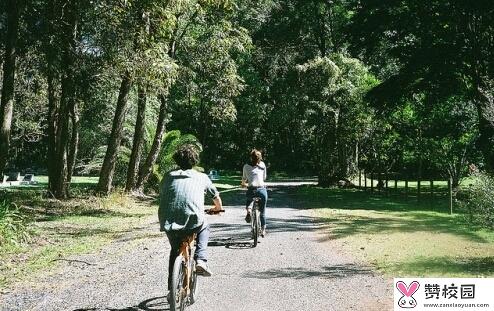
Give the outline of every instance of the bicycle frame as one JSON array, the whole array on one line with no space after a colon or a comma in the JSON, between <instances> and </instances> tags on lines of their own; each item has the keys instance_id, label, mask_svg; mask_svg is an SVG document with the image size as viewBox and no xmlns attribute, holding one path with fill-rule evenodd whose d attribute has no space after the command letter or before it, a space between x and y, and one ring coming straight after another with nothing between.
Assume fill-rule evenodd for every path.
<instances>
[{"instance_id":1,"label":"bicycle frame","mask_svg":"<svg viewBox=\"0 0 494 311\"><path fill-rule=\"evenodd\" d=\"M191 259L193 258L195 249L195 244L196 234L192 234L184 239L181 243L179 250L179 256L183 256L187 265L185 272L185 282L184 287L186 291L186 295L189 296L190 294L190 289L191 277L193 272L192 270Z\"/></svg>"},{"instance_id":2,"label":"bicycle frame","mask_svg":"<svg viewBox=\"0 0 494 311\"><path fill-rule=\"evenodd\" d=\"M195 273L195 263L194 258L196 233L194 233L184 238L180 244L177 256L175 260L172 275L172 286L171 291L173 300L170 303L170 310L175 311L179 310L183 311L187 305L191 305L195 302L196 296L195 290L197 285L197 281Z\"/></svg>"}]
</instances>

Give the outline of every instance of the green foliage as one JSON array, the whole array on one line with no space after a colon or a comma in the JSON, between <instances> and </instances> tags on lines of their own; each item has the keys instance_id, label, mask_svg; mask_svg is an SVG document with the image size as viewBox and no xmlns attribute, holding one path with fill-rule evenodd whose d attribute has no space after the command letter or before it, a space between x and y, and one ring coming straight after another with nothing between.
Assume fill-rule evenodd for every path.
<instances>
[{"instance_id":1,"label":"green foliage","mask_svg":"<svg viewBox=\"0 0 494 311\"><path fill-rule=\"evenodd\" d=\"M178 130L174 130L167 132L164 138L161 151L157 165L158 167L158 172L161 177L169 171L177 168L173 158L174 153L184 144L190 144L196 147L200 151L202 151L202 146L198 140L194 135L190 134L183 134Z\"/></svg>"},{"instance_id":2,"label":"green foliage","mask_svg":"<svg viewBox=\"0 0 494 311\"><path fill-rule=\"evenodd\" d=\"M467 195L466 201L462 203L463 209L467 212L470 222L490 229L494 229L494 178L489 175L481 173L474 173L474 181L465 191Z\"/></svg>"},{"instance_id":3,"label":"green foliage","mask_svg":"<svg viewBox=\"0 0 494 311\"><path fill-rule=\"evenodd\" d=\"M30 237L30 233L27 225L28 219L18 208L15 204L9 202L4 200L5 201L0 201L0 248L5 247L9 245L17 245L20 243L29 241Z\"/></svg>"},{"instance_id":4,"label":"green foliage","mask_svg":"<svg viewBox=\"0 0 494 311\"><path fill-rule=\"evenodd\" d=\"M320 182L326 184L335 182L350 175L356 171L355 162L353 161L356 144L363 138L363 134L369 126L370 111L363 99L365 92L378 82L369 72L367 68L359 61L340 53L321 58L319 57L296 67L299 75L300 93L299 103L306 107L307 111L305 117L313 138L311 142L313 151L312 158L319 172Z\"/></svg>"},{"instance_id":5,"label":"green foliage","mask_svg":"<svg viewBox=\"0 0 494 311\"><path fill-rule=\"evenodd\" d=\"M124 146L120 146L119 151L117 155L117 160L115 166L115 171L113 181L116 186L121 186L125 185L126 179L127 169L130 158L131 150ZM92 175L100 171L106 154L106 150L107 146L101 146L96 149L95 154L89 162L80 166L80 173L86 175Z\"/></svg>"},{"instance_id":6,"label":"green foliage","mask_svg":"<svg viewBox=\"0 0 494 311\"><path fill-rule=\"evenodd\" d=\"M193 134L183 134L178 130L171 130L164 135L162 146L157 162L154 166L152 174L146 186L148 190L152 190L157 193L160 191L159 186L163 177L164 177L167 172L178 168L173 160L173 156L180 146L186 144L190 144L196 147L200 153L202 150L202 146L198 139ZM201 166L195 169L202 170Z\"/></svg>"}]
</instances>

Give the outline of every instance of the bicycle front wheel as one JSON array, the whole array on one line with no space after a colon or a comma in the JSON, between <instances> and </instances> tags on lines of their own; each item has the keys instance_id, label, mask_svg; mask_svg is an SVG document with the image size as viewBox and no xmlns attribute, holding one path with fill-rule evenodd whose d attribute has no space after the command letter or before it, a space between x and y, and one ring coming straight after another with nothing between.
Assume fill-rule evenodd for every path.
<instances>
[{"instance_id":1,"label":"bicycle front wheel","mask_svg":"<svg viewBox=\"0 0 494 311\"><path fill-rule=\"evenodd\" d=\"M183 311L185 308L186 297L187 295L185 287L184 289L185 280L186 272L185 274L186 265L185 258L180 254L175 260L172 272L171 296L170 307L170 311Z\"/></svg>"},{"instance_id":2,"label":"bicycle front wheel","mask_svg":"<svg viewBox=\"0 0 494 311\"><path fill-rule=\"evenodd\" d=\"M195 260L192 259L192 270L191 268L192 274L191 278L190 293L190 304L192 304L196 302L197 301L198 289L198 279L196 271L196 264Z\"/></svg>"}]
</instances>

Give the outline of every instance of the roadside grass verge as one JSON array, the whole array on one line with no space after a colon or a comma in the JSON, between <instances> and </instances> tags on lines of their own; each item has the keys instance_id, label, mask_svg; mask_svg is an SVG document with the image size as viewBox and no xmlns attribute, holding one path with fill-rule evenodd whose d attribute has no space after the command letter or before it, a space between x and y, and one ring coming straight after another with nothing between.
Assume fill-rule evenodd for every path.
<instances>
[{"instance_id":1,"label":"roadside grass verge","mask_svg":"<svg viewBox=\"0 0 494 311\"><path fill-rule=\"evenodd\" d=\"M143 225L148 225L149 217L157 212L152 201L140 201L122 193L116 192L105 198L94 197L76 198L64 201L45 199L40 192L25 189L9 194L13 196L16 204L25 217L29 217L28 228L31 238L27 243L0 245L0 290L6 288L14 282L28 280L36 274L54 267L59 260L67 259L74 255L93 252L116 239L141 229Z\"/></svg>"},{"instance_id":2,"label":"roadside grass verge","mask_svg":"<svg viewBox=\"0 0 494 311\"><path fill-rule=\"evenodd\" d=\"M329 228L320 240L338 240L348 253L375 266L386 275L394 277L490 277L494 276L494 232L470 225L462 214L449 215L447 198L425 199L421 201L396 197L389 197L351 189L327 189L316 187L303 187L296 190L296 201L305 208L313 209L314 214L328 224Z\"/></svg>"}]
</instances>

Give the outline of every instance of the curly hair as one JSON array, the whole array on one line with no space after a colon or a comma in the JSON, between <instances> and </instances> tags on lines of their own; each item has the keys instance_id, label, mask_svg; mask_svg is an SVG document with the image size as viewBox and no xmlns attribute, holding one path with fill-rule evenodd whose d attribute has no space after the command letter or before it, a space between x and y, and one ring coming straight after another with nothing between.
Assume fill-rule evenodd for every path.
<instances>
[{"instance_id":1,"label":"curly hair","mask_svg":"<svg viewBox=\"0 0 494 311\"><path fill-rule=\"evenodd\" d=\"M258 165L262 160L262 155L260 151L256 149L253 149L250 154L250 159L252 167L253 166Z\"/></svg>"},{"instance_id":2,"label":"curly hair","mask_svg":"<svg viewBox=\"0 0 494 311\"><path fill-rule=\"evenodd\" d=\"M197 147L191 144L184 144L178 148L178 150L174 153L173 158L177 165L183 170L190 169L195 166L199 163L199 154L200 152Z\"/></svg>"}]
</instances>

